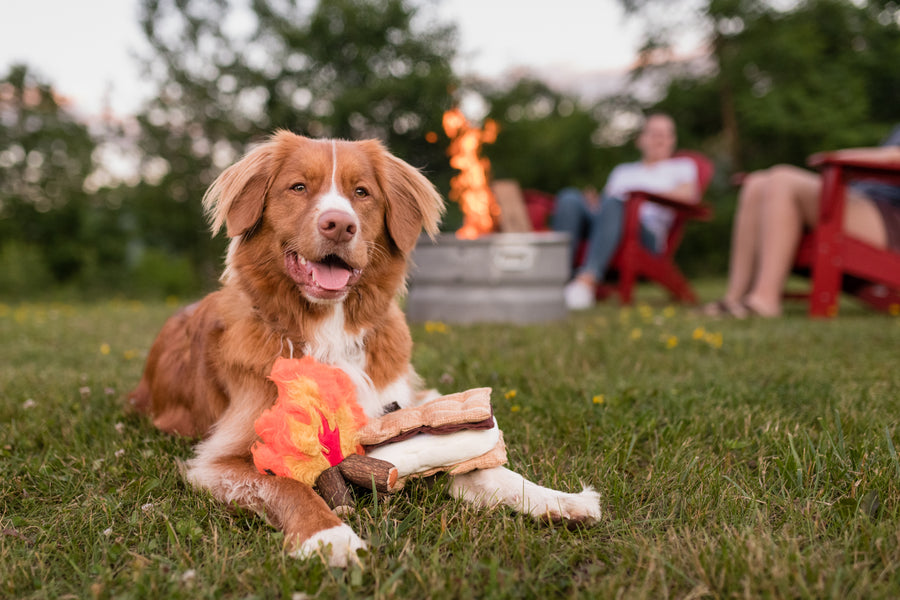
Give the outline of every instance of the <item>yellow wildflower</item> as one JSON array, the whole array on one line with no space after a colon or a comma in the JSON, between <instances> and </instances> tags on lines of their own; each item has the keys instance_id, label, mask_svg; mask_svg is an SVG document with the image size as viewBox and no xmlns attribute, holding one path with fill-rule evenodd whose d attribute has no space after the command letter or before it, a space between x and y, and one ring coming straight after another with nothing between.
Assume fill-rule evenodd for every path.
<instances>
[{"instance_id":1,"label":"yellow wildflower","mask_svg":"<svg viewBox=\"0 0 900 600\"><path fill-rule=\"evenodd\" d=\"M630 335L630 339L633 340L637 340L641 338L642 334L642 330L639 328L635 328L631 330Z\"/></svg>"},{"instance_id":2,"label":"yellow wildflower","mask_svg":"<svg viewBox=\"0 0 900 600\"><path fill-rule=\"evenodd\" d=\"M517 412L519 412L521 409L520 405L514 405L510 407L510 411L514 413Z\"/></svg>"},{"instance_id":3,"label":"yellow wildflower","mask_svg":"<svg viewBox=\"0 0 900 600\"><path fill-rule=\"evenodd\" d=\"M111 348L109 344L105 342L101 344L100 349L100 353L104 355L106 355L110 354Z\"/></svg>"},{"instance_id":4,"label":"yellow wildflower","mask_svg":"<svg viewBox=\"0 0 900 600\"><path fill-rule=\"evenodd\" d=\"M515 398L518 392L514 389L507 391L504 396L507 400Z\"/></svg>"},{"instance_id":5,"label":"yellow wildflower","mask_svg":"<svg viewBox=\"0 0 900 600\"><path fill-rule=\"evenodd\" d=\"M692 339L697 340L705 339L706 335L707 335L705 329L702 327L698 327L694 329L692 335Z\"/></svg>"},{"instance_id":6,"label":"yellow wildflower","mask_svg":"<svg viewBox=\"0 0 900 600\"><path fill-rule=\"evenodd\" d=\"M678 344L678 338L675 336L668 336L665 341L666 345L666 348L669 349L675 348Z\"/></svg>"},{"instance_id":7,"label":"yellow wildflower","mask_svg":"<svg viewBox=\"0 0 900 600\"><path fill-rule=\"evenodd\" d=\"M717 332L713 333L711 332L704 335L704 340L711 346L718 349L722 347L723 343L723 336L721 332Z\"/></svg>"},{"instance_id":8,"label":"yellow wildflower","mask_svg":"<svg viewBox=\"0 0 900 600\"><path fill-rule=\"evenodd\" d=\"M603 394L601 394L593 396L592 400L593 404L602 404L605 402L605 398Z\"/></svg>"},{"instance_id":9,"label":"yellow wildflower","mask_svg":"<svg viewBox=\"0 0 900 600\"><path fill-rule=\"evenodd\" d=\"M427 333L447 333L447 326L445 323L437 321L426 321L425 325L425 329Z\"/></svg>"},{"instance_id":10,"label":"yellow wildflower","mask_svg":"<svg viewBox=\"0 0 900 600\"><path fill-rule=\"evenodd\" d=\"M651 322L653 315L653 310L649 305L645 304L641 304L638 308L639 313L644 322Z\"/></svg>"}]
</instances>

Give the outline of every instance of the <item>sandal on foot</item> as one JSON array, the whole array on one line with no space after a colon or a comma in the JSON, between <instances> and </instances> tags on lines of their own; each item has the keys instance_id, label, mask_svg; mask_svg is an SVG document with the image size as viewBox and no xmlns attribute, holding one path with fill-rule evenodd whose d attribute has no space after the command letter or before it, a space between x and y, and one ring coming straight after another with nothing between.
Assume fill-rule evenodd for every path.
<instances>
[{"instance_id":1,"label":"sandal on foot","mask_svg":"<svg viewBox=\"0 0 900 600\"><path fill-rule=\"evenodd\" d=\"M700 314L704 316L720 318L730 318L743 319L756 314L756 311L743 303L734 304L723 299L720 299L703 305L700 309Z\"/></svg>"}]
</instances>

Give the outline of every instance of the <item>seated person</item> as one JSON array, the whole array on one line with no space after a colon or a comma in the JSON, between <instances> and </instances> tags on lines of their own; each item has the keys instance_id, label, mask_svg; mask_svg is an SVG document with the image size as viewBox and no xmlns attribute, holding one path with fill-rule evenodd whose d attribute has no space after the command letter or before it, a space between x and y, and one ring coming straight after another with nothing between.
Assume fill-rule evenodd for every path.
<instances>
[{"instance_id":1,"label":"seated person","mask_svg":"<svg viewBox=\"0 0 900 600\"><path fill-rule=\"evenodd\" d=\"M817 223L822 183L820 175L791 165L778 165L752 173L746 177L741 190L733 226L727 288L723 298L702 307L702 313L711 316L728 316L743 318L753 315L767 317L780 316L782 309L781 302L785 283L793 264L796 250L805 227L813 227ZM848 186L843 224L846 234L882 249L890 248L900 253L900 186L868 182L858 182ZM898 126L881 147L846 150L842 152L866 160L900 160L900 126Z\"/></svg>"},{"instance_id":2,"label":"seated person","mask_svg":"<svg viewBox=\"0 0 900 600\"><path fill-rule=\"evenodd\" d=\"M636 142L642 157L640 161L617 165L611 173L600 197L591 188L582 192L574 188L566 188L558 194L553 220L553 229L570 234L572 242L572 257L587 232L587 249L584 261L565 290L566 306L572 310L588 309L595 303L595 288L604 278L607 268L619 244L623 229L625 200L628 193L638 190L651 192L684 203L698 203L696 164L689 158L672 158L677 142L674 121L668 115L658 113L648 116ZM640 209L641 241L644 246L655 252L663 251L668 232L674 219L672 209L646 201Z\"/></svg>"}]
</instances>

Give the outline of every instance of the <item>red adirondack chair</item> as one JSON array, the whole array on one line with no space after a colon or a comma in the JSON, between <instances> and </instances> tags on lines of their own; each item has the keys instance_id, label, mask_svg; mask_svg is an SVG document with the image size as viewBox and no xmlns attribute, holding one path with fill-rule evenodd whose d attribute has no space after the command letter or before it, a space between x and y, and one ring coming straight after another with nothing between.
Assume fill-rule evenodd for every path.
<instances>
[{"instance_id":1,"label":"red adirondack chair","mask_svg":"<svg viewBox=\"0 0 900 600\"><path fill-rule=\"evenodd\" d=\"M864 161L853 157L852 153L837 151L812 155L808 163L821 171L823 180L818 225L801 239L794 267L810 272L811 290L808 295L810 317L834 317L838 312L838 298L842 290L849 292L876 309L883 311L900 310L900 254L874 247L867 243L846 235L843 230L843 218L845 199L845 185L854 180L865 179L900 185L900 161Z\"/></svg>"},{"instance_id":2,"label":"red adirondack chair","mask_svg":"<svg viewBox=\"0 0 900 600\"><path fill-rule=\"evenodd\" d=\"M702 201L691 205L679 203L648 192L637 192L630 193L627 198L622 239L616 252L611 261L609 270L618 272L618 279L615 284L601 283L598 287L598 296L604 296L613 291L617 292L623 305L632 303L634 286L639 279L646 279L656 282L668 290L673 299L683 302L696 303L697 299L689 283L678 268L674 260L675 253L682 240L687 222L691 220L709 220L712 216L712 208ZM653 202L672 208L675 212L675 218L667 238L665 250L658 255L643 247L640 241L639 211L642 202ZM549 219L554 207L553 195L527 189L523 193L532 224L536 231L547 229ZM688 157L696 163L698 176L698 194L701 199L714 174L714 167L711 161L701 153L690 151L680 151L675 155ZM576 265L581 263L584 250L583 243L575 258Z\"/></svg>"}]
</instances>

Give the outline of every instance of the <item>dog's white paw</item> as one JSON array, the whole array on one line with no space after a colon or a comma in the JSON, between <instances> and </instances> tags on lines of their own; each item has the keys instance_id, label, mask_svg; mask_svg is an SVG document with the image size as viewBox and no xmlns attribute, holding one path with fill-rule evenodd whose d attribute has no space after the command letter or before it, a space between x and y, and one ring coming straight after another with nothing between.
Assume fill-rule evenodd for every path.
<instances>
[{"instance_id":1,"label":"dog's white paw","mask_svg":"<svg viewBox=\"0 0 900 600\"><path fill-rule=\"evenodd\" d=\"M366 549L367 545L348 525L343 524L320 531L306 540L297 548L290 553L291 557L305 559L318 555L330 566L344 568L351 562L361 563L356 551Z\"/></svg>"},{"instance_id":2,"label":"dog's white paw","mask_svg":"<svg viewBox=\"0 0 900 600\"><path fill-rule=\"evenodd\" d=\"M600 495L593 488L586 486L581 493L569 493L557 492L543 502L533 504L529 512L536 518L547 518L554 522L565 522L569 524L583 524L587 525L595 523L601 518Z\"/></svg>"}]
</instances>

